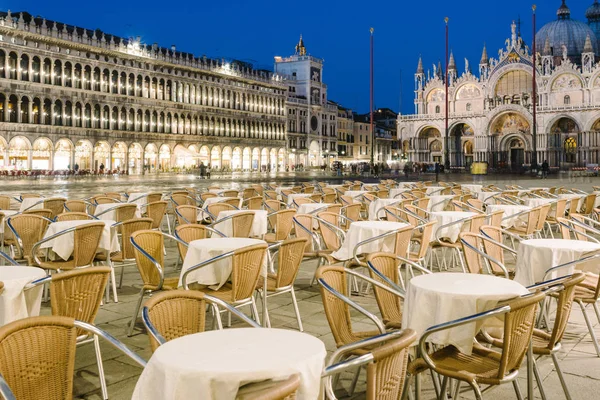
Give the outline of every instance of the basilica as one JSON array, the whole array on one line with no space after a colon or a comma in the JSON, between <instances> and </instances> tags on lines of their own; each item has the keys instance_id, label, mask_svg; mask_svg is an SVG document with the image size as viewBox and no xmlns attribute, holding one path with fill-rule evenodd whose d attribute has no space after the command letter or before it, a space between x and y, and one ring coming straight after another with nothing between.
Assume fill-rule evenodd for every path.
<instances>
[{"instance_id":1,"label":"basilica","mask_svg":"<svg viewBox=\"0 0 600 400\"><path fill-rule=\"evenodd\" d=\"M597 0L586 10L587 23L572 18L570 9L564 0L557 11L557 19L544 25L536 34L536 57L520 36L515 22L511 26L511 35L496 57L490 57L484 46L477 73L472 72L467 59L463 74L458 73L454 55L450 55L448 66L448 100L446 96L444 74L441 64L426 72L420 58L415 76L415 114L398 116L398 137L401 141L402 153L409 161L431 163L448 161L452 169L468 169L473 162L485 162L493 170L520 170L530 165L534 148L533 69L535 59L537 102L536 130L538 163L546 159L552 169L565 169L590 166L600 163L600 5ZM448 132L446 132L446 106L448 106Z\"/></svg>"}]
</instances>

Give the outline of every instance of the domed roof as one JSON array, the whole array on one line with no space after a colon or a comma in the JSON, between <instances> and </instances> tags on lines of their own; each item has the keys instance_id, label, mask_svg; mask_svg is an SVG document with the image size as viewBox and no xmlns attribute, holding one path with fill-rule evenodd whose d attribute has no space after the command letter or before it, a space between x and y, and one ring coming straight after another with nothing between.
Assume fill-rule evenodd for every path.
<instances>
[{"instance_id":1,"label":"domed roof","mask_svg":"<svg viewBox=\"0 0 600 400\"><path fill-rule=\"evenodd\" d=\"M580 21L571 19L570 9L568 7L565 0L563 0L561 7L557 11L558 19L548 23L539 30L536 36L536 47L542 51L548 42L554 56L563 56L563 47L566 47L568 57L572 58L579 59L584 50L586 39L589 34L595 54L599 54L598 49L598 40L593 30L586 24Z\"/></svg>"},{"instance_id":2,"label":"domed roof","mask_svg":"<svg viewBox=\"0 0 600 400\"><path fill-rule=\"evenodd\" d=\"M585 15L586 17L590 22L600 20L600 3L596 0L595 0L593 4L587 10Z\"/></svg>"}]
</instances>

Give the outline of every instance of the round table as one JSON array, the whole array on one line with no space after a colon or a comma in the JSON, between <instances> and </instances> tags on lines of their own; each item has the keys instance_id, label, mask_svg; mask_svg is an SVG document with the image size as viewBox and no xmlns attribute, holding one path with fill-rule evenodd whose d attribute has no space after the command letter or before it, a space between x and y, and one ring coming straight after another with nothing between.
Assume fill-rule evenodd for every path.
<instances>
[{"instance_id":1,"label":"round table","mask_svg":"<svg viewBox=\"0 0 600 400\"><path fill-rule=\"evenodd\" d=\"M430 200L427 206L427 210L430 211L443 211L451 200L456 196L453 195L431 195L433 196L429 196Z\"/></svg>"},{"instance_id":2,"label":"round table","mask_svg":"<svg viewBox=\"0 0 600 400\"><path fill-rule=\"evenodd\" d=\"M454 243L458 240L459 235L462 230L463 224L457 223L451 226L441 229L437 229L443 226L467 218L477 215L477 214L473 212L451 211L435 211L429 213L431 221L435 221L434 230L434 237L447 239Z\"/></svg>"},{"instance_id":3,"label":"round table","mask_svg":"<svg viewBox=\"0 0 600 400\"><path fill-rule=\"evenodd\" d=\"M387 198L389 199L377 199L373 201L369 204L368 213L368 219L372 221L376 221L380 218L387 216L383 208L387 206L391 206L399 204L403 199Z\"/></svg>"},{"instance_id":4,"label":"round table","mask_svg":"<svg viewBox=\"0 0 600 400\"><path fill-rule=\"evenodd\" d=\"M40 311L42 292L43 286L41 285L26 291L23 290L26 285L32 281L46 276L45 272L42 268L22 266L0 266L0 279L4 284L4 290L0 297L0 326L16 320L33 316L38 316Z\"/></svg>"},{"instance_id":5,"label":"round table","mask_svg":"<svg viewBox=\"0 0 600 400\"><path fill-rule=\"evenodd\" d=\"M478 193L482 192L483 185L475 184L462 184L461 187L464 190L466 190L473 193Z\"/></svg>"},{"instance_id":6,"label":"round table","mask_svg":"<svg viewBox=\"0 0 600 400\"><path fill-rule=\"evenodd\" d=\"M526 206L533 207L531 208L536 207L544 205L549 203L556 202L556 199L542 198L526 198L528 199L524 199L524 203Z\"/></svg>"},{"instance_id":7,"label":"round table","mask_svg":"<svg viewBox=\"0 0 600 400\"><path fill-rule=\"evenodd\" d=\"M109 203L107 204L99 204L95 206L94 216L97 216L99 220L113 221L113 224L116 219L116 208L124 203ZM136 204L137 208L135 212L135 218L141 218L141 206L136 203L129 203L132 204Z\"/></svg>"},{"instance_id":8,"label":"round table","mask_svg":"<svg viewBox=\"0 0 600 400\"><path fill-rule=\"evenodd\" d=\"M365 190L359 190L357 191L349 190L345 192L344 191L344 195L352 198L355 199L365 194L370 193L369 191Z\"/></svg>"},{"instance_id":9,"label":"round table","mask_svg":"<svg viewBox=\"0 0 600 400\"><path fill-rule=\"evenodd\" d=\"M501 210L504 211L503 220L502 218L501 224L503 228L510 228L516 226L519 222L523 223L527 223L527 214L516 216L515 215L525 211L528 211L532 209L532 207L521 205L487 205L486 211L490 214L495 211Z\"/></svg>"},{"instance_id":10,"label":"round table","mask_svg":"<svg viewBox=\"0 0 600 400\"><path fill-rule=\"evenodd\" d=\"M323 342L317 338L307 334L291 330L260 328L239 328L204 332L181 337L163 344L154 352L136 385L132 399L147 400L195 399L234 400L239 387L247 383L264 381L268 379L283 380L294 374L299 374L301 381L297 396L299 400L311 400L319 398L321 375L327 353Z\"/></svg>"},{"instance_id":11,"label":"round table","mask_svg":"<svg viewBox=\"0 0 600 400\"><path fill-rule=\"evenodd\" d=\"M332 257L341 260L348 260L352 258L354 253L354 249L357 244L367 239L375 237L394 230L400 229L409 225L405 223L382 221L357 221L351 223L349 229L341 246L336 252L332 253ZM364 245L359 249L359 253L388 252L394 253L395 240L395 236L390 236L385 239L371 242Z\"/></svg>"},{"instance_id":12,"label":"round table","mask_svg":"<svg viewBox=\"0 0 600 400\"><path fill-rule=\"evenodd\" d=\"M217 196L219 197L211 197L206 199L203 204L203 208L206 209L208 205L215 203L224 202L224 201L234 199L239 201L238 206L236 207L240 208L242 203L242 199L238 197L223 197Z\"/></svg>"},{"instance_id":13,"label":"round table","mask_svg":"<svg viewBox=\"0 0 600 400\"><path fill-rule=\"evenodd\" d=\"M182 278L184 273L191 267L225 253L253 245L267 243L262 240L250 238L208 238L192 241L190 242L186 256L184 260L180 275L179 286L182 286ZM197 282L202 285L208 285L212 289L217 290L223 286L228 280L232 271L232 259L229 257L218 261L191 273L187 277L187 283ZM263 267L263 276L267 271L267 261L265 256Z\"/></svg>"},{"instance_id":14,"label":"round table","mask_svg":"<svg viewBox=\"0 0 600 400\"><path fill-rule=\"evenodd\" d=\"M113 220L75 220L73 221L60 221L49 224L47 230L44 235L44 239L68 229L97 222L102 222L105 224L97 249L109 253L119 252L120 246L116 229L112 226L116 222ZM63 260L67 261L74 251L74 232L71 232L44 243L39 247L42 249L50 249Z\"/></svg>"},{"instance_id":15,"label":"round table","mask_svg":"<svg viewBox=\"0 0 600 400\"><path fill-rule=\"evenodd\" d=\"M0 224L0 234L6 233L5 232L5 230L6 220L10 217L18 213L18 211L14 210L0 210L0 213L4 214L5 218L4 217L4 222Z\"/></svg>"},{"instance_id":16,"label":"round table","mask_svg":"<svg viewBox=\"0 0 600 400\"><path fill-rule=\"evenodd\" d=\"M255 237L261 237L267 233L268 225L267 217L268 213L266 210L231 210L229 211L223 211L219 212L214 228L229 237L233 236L233 223L232 218L219 224L218 220L225 218L229 216L241 213L250 212L255 213L250 231L250 236Z\"/></svg>"},{"instance_id":17,"label":"round table","mask_svg":"<svg viewBox=\"0 0 600 400\"><path fill-rule=\"evenodd\" d=\"M501 301L527 294L528 290L520 283L500 277L490 275L463 273L436 273L418 276L410 280L404 302L404 308L402 324L403 328L414 329L420 337L429 327L439 324L462 318L492 309ZM469 324L439 332L429 336L428 341L441 345L454 345L462 352L470 354L473 343L473 339L481 327L481 322ZM488 321L486 325L494 322Z\"/></svg>"},{"instance_id":18,"label":"round table","mask_svg":"<svg viewBox=\"0 0 600 400\"><path fill-rule=\"evenodd\" d=\"M293 193L287 196L287 202L288 206L294 205L293 204L295 199L302 198L309 198L314 194L302 193Z\"/></svg>"},{"instance_id":19,"label":"round table","mask_svg":"<svg viewBox=\"0 0 600 400\"><path fill-rule=\"evenodd\" d=\"M517 260L515 268L515 276L514 280L521 283L526 286L529 286L544 280L546 272L551 268L557 266L579 259L596 252L600 252L600 244L586 241L562 239L528 239L520 242L517 254ZM591 260L590 262L579 264L569 269L564 269L546 279L551 279L570 274L576 269L589 272L598 273L598 260Z\"/></svg>"}]
</instances>

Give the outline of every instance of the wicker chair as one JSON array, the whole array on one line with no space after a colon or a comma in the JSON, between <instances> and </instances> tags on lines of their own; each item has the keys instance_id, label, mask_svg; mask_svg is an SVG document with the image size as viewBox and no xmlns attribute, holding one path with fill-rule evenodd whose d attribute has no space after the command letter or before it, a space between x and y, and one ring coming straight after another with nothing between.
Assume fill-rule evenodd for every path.
<instances>
[{"instance_id":1,"label":"wicker chair","mask_svg":"<svg viewBox=\"0 0 600 400\"><path fill-rule=\"evenodd\" d=\"M264 191L264 199L267 200L277 200L278 198L277 192L272 190L268 190Z\"/></svg>"},{"instance_id":2,"label":"wicker chair","mask_svg":"<svg viewBox=\"0 0 600 400\"><path fill-rule=\"evenodd\" d=\"M519 399L521 397L516 378L532 337L538 303L543 300L545 295L542 291L536 294L524 296L507 302L492 310L439 325L427 329L420 339L419 346L422 357L411 363L410 370L431 369L444 377L440 393L445 393L449 377L454 379L468 383L473 390L476 399L482 400L480 385L499 385L505 383L512 382ZM447 346L428 355L427 348L427 339L433 334L439 331L482 320L504 314L504 341L500 352L486 348L476 343L473 348L472 354L468 355L461 352L453 346Z\"/></svg>"},{"instance_id":3,"label":"wicker chair","mask_svg":"<svg viewBox=\"0 0 600 400\"><path fill-rule=\"evenodd\" d=\"M88 220L96 220L94 217L84 212L63 212L65 213L59 214L56 218L56 222L65 221Z\"/></svg>"},{"instance_id":4,"label":"wicker chair","mask_svg":"<svg viewBox=\"0 0 600 400\"><path fill-rule=\"evenodd\" d=\"M57 233L39 241L34 245L31 251L31 256L34 260L36 264L45 269L57 271L71 270L78 267L91 266L98 250L98 246L105 226L105 222L90 222L90 223L73 227ZM38 251L41 245L58 237L72 233L74 237L73 242L74 244L72 256L67 260L41 260L38 256Z\"/></svg>"},{"instance_id":5,"label":"wicker chair","mask_svg":"<svg viewBox=\"0 0 600 400\"><path fill-rule=\"evenodd\" d=\"M258 195L258 194L254 188L245 188L242 193L242 198L245 200L249 199ZM234 197L236 197L235 195Z\"/></svg>"},{"instance_id":6,"label":"wicker chair","mask_svg":"<svg viewBox=\"0 0 600 400\"><path fill-rule=\"evenodd\" d=\"M231 258L232 267L231 282L224 285L219 290L214 290L204 287L197 287L192 283L193 289L201 291L226 302L236 308L249 305L255 320L259 323L259 316L256 307L255 299L253 295L256 289L267 250L267 244L259 244L245 247L235 250L193 266L187 269L182 276L182 286L188 290L188 285L187 278L190 273L224 258Z\"/></svg>"},{"instance_id":7,"label":"wicker chair","mask_svg":"<svg viewBox=\"0 0 600 400\"><path fill-rule=\"evenodd\" d=\"M240 238L249 238L251 231L255 215L255 213L251 211L244 211L242 212L236 213L220 219L216 220L210 227L218 230L218 226L223 223L227 220L231 220L232 228L232 233L231 237Z\"/></svg>"},{"instance_id":8,"label":"wicker chair","mask_svg":"<svg viewBox=\"0 0 600 400\"><path fill-rule=\"evenodd\" d=\"M249 210L261 210L262 208L263 202L263 198L260 196L256 196L244 200L243 203L243 207L244 207Z\"/></svg>"},{"instance_id":9,"label":"wicker chair","mask_svg":"<svg viewBox=\"0 0 600 400\"><path fill-rule=\"evenodd\" d=\"M409 247L408 257L410 261L418 264L424 268L426 264L426 259L433 237L433 230L436 223L434 220L415 227L411 239L411 244L417 244L419 247L418 251L411 251Z\"/></svg>"},{"instance_id":10,"label":"wicker chair","mask_svg":"<svg viewBox=\"0 0 600 400\"><path fill-rule=\"evenodd\" d=\"M184 193L173 193L170 198L171 201L175 207L182 205L198 205L195 199L189 196L187 192ZM202 201L209 197L215 197L218 195L211 193L203 193L201 196Z\"/></svg>"},{"instance_id":11,"label":"wicker chair","mask_svg":"<svg viewBox=\"0 0 600 400\"><path fill-rule=\"evenodd\" d=\"M107 197L109 197L119 201L121 201L122 196L121 193L115 192L106 192L105 195Z\"/></svg>"},{"instance_id":12,"label":"wicker chair","mask_svg":"<svg viewBox=\"0 0 600 400\"><path fill-rule=\"evenodd\" d=\"M86 323L93 324L101 303L103 294L111 272L111 267L92 267L76 269L46 277L33 282L28 288L50 283L50 295L52 315L72 318ZM106 384L98 336L86 334L85 330L77 329L77 345L94 342L95 352L103 398L108 399Z\"/></svg>"},{"instance_id":13,"label":"wicker chair","mask_svg":"<svg viewBox=\"0 0 600 400\"><path fill-rule=\"evenodd\" d=\"M188 224L194 224L198 222L198 217L205 214L205 212L202 208L195 206L189 205L176 206L175 213L177 218L177 222L179 225Z\"/></svg>"},{"instance_id":14,"label":"wicker chair","mask_svg":"<svg viewBox=\"0 0 600 400\"><path fill-rule=\"evenodd\" d=\"M221 193L221 195L224 197L237 197L239 196L239 192L236 190L226 190Z\"/></svg>"},{"instance_id":15,"label":"wicker chair","mask_svg":"<svg viewBox=\"0 0 600 400\"><path fill-rule=\"evenodd\" d=\"M83 200L67 200L64 204L64 208L66 212L92 213L94 211L90 208L92 208L92 204L89 203Z\"/></svg>"},{"instance_id":16,"label":"wicker chair","mask_svg":"<svg viewBox=\"0 0 600 400\"><path fill-rule=\"evenodd\" d=\"M100 213L95 215L97 217L110 212L114 212L114 218L115 222L122 222L126 220L132 219L136 217L137 205L132 203L125 203L119 204L111 208Z\"/></svg>"},{"instance_id":17,"label":"wicker chair","mask_svg":"<svg viewBox=\"0 0 600 400\"><path fill-rule=\"evenodd\" d=\"M0 195L0 210L9 210L11 206L11 203L12 197L7 195Z\"/></svg>"},{"instance_id":18,"label":"wicker chair","mask_svg":"<svg viewBox=\"0 0 600 400\"><path fill-rule=\"evenodd\" d=\"M146 202L148 203L152 203L163 200L162 199L163 195L161 192L151 192L153 193L148 193L146 197Z\"/></svg>"},{"instance_id":19,"label":"wicker chair","mask_svg":"<svg viewBox=\"0 0 600 400\"><path fill-rule=\"evenodd\" d=\"M35 265L31 256L34 245L42 239L47 229L48 225L51 221L47 218L37 215L21 214L10 217L6 220L8 226L14 237L8 243L11 247L11 255L18 255L15 259L26 262L29 265Z\"/></svg>"},{"instance_id":20,"label":"wicker chair","mask_svg":"<svg viewBox=\"0 0 600 400\"><path fill-rule=\"evenodd\" d=\"M29 210L23 211L22 214L31 215L35 215L43 217L50 220L50 222L52 222L51 218L52 214L52 211L48 209L31 209Z\"/></svg>"},{"instance_id":21,"label":"wicker chair","mask_svg":"<svg viewBox=\"0 0 600 400\"><path fill-rule=\"evenodd\" d=\"M22 193L24 194L20 194L20 196L19 196L22 200L26 198L42 198L43 196L37 193Z\"/></svg>"},{"instance_id":22,"label":"wicker chair","mask_svg":"<svg viewBox=\"0 0 600 400\"><path fill-rule=\"evenodd\" d=\"M269 250L277 250L277 264L278 268L276 274L268 274L267 279L266 293L265 294L264 281L258 281L258 290L261 297L265 296L270 297L286 293L290 293L296 316L299 330L303 332L303 327L294 289L294 285L303 255L307 240L306 238L297 238L283 241L270 247ZM265 310L266 322L267 326L271 327L268 310Z\"/></svg>"},{"instance_id":23,"label":"wicker chair","mask_svg":"<svg viewBox=\"0 0 600 400\"><path fill-rule=\"evenodd\" d=\"M296 214L296 210L292 209L285 209L269 214L268 217L268 222L273 231L266 234L265 236L265 240L268 243L273 243L282 241L287 239L292 231L293 225L293 219Z\"/></svg>"},{"instance_id":24,"label":"wicker chair","mask_svg":"<svg viewBox=\"0 0 600 400\"><path fill-rule=\"evenodd\" d=\"M128 331L128 336L132 336L135 323L145 294L163 290L172 290L178 288L179 277L166 278L164 275L164 240L165 234L159 231L153 230L143 230L135 232L131 235L130 240L134 248L135 259L138 270L142 279L142 285L137 303Z\"/></svg>"},{"instance_id":25,"label":"wicker chair","mask_svg":"<svg viewBox=\"0 0 600 400\"><path fill-rule=\"evenodd\" d=\"M234 206L230 204L228 204L224 202L220 202L216 203L213 203L206 206L206 210L209 214L211 221L216 221L220 212L223 211L228 211L237 210L237 207Z\"/></svg>"},{"instance_id":26,"label":"wicker chair","mask_svg":"<svg viewBox=\"0 0 600 400\"><path fill-rule=\"evenodd\" d=\"M286 209L288 208L287 204L278 200L272 199L265 199L263 203L264 209L271 213Z\"/></svg>"},{"instance_id":27,"label":"wicker chair","mask_svg":"<svg viewBox=\"0 0 600 400\"><path fill-rule=\"evenodd\" d=\"M155 201L157 202L146 203L146 210L145 215L152 220L152 229L156 229L160 230L162 223L163 219L166 214L168 203L167 201Z\"/></svg>"},{"instance_id":28,"label":"wicker chair","mask_svg":"<svg viewBox=\"0 0 600 400\"><path fill-rule=\"evenodd\" d=\"M488 248L497 247L501 244L491 240L487 237L477 233L467 232L461 232L459 236L468 272L476 274L481 274L490 273L501 276L508 279L510 278L509 270L501 261L496 259L480 249L487 249L483 243L490 242L487 246Z\"/></svg>"},{"instance_id":29,"label":"wicker chair","mask_svg":"<svg viewBox=\"0 0 600 400\"><path fill-rule=\"evenodd\" d=\"M404 390L406 373L408 363L409 347L418 338L415 331L408 329L400 331L395 331L366 339L357 343L352 343L338 348L333 354L328 362L323 374L327 399L337 400L333 388L333 380L331 376L344 371L366 366L367 374L366 391L365 400L399 399ZM356 353L363 353L363 357L340 362L340 360Z\"/></svg>"},{"instance_id":30,"label":"wicker chair","mask_svg":"<svg viewBox=\"0 0 600 400\"><path fill-rule=\"evenodd\" d=\"M553 209L546 218L545 222L547 229L550 233L551 237L554 238L553 227L559 228L559 224L557 220L557 217L563 218L565 216L567 199L558 199L553 205Z\"/></svg>"},{"instance_id":31,"label":"wicker chair","mask_svg":"<svg viewBox=\"0 0 600 400\"><path fill-rule=\"evenodd\" d=\"M33 400L43 399L52 400L71 400L73 396L73 382L75 363L75 356L78 331L82 329L91 334L100 336L113 346L136 362L142 368L146 367L146 362L114 337L92 325L66 317L52 316L43 316L22 319L0 327L0 394L6 399Z\"/></svg>"},{"instance_id":32,"label":"wicker chair","mask_svg":"<svg viewBox=\"0 0 600 400\"><path fill-rule=\"evenodd\" d=\"M219 306L235 315L252 326L259 327L255 322L236 309L220 299L210 296L202 292L191 290L172 290L167 292L163 292L151 297L144 306L142 312L143 321L147 330L152 352L156 350L159 346L171 340L187 335L205 331L206 314L207 306L210 305L213 309L215 318L218 322L218 328L222 329L219 312Z\"/></svg>"},{"instance_id":33,"label":"wicker chair","mask_svg":"<svg viewBox=\"0 0 600 400\"><path fill-rule=\"evenodd\" d=\"M293 374L287 380L273 382L269 381L244 385L237 391L236 400L292 400L296 399L296 393L300 386L300 376L297 374Z\"/></svg>"},{"instance_id":34,"label":"wicker chair","mask_svg":"<svg viewBox=\"0 0 600 400\"><path fill-rule=\"evenodd\" d=\"M183 224L175 227L175 237L182 241L177 243L180 256L181 260L185 260L187 253L188 246L185 245L195 240L199 240L211 237L211 234L216 234L218 237L223 235L221 233L205 225L197 224Z\"/></svg>"},{"instance_id":35,"label":"wicker chair","mask_svg":"<svg viewBox=\"0 0 600 400\"><path fill-rule=\"evenodd\" d=\"M322 196L322 202L328 204L334 203L335 202L337 198L337 194L335 193L327 193Z\"/></svg>"},{"instance_id":36,"label":"wicker chair","mask_svg":"<svg viewBox=\"0 0 600 400\"><path fill-rule=\"evenodd\" d=\"M48 198L43 200L43 208L51 211L51 215L50 219L55 219L57 215L63 212L64 210L64 205L66 201L64 198Z\"/></svg>"},{"instance_id":37,"label":"wicker chair","mask_svg":"<svg viewBox=\"0 0 600 400\"><path fill-rule=\"evenodd\" d=\"M97 205L102 204L117 204L122 202L113 198L101 195L99 196L95 196L91 198L90 199L92 203Z\"/></svg>"},{"instance_id":38,"label":"wicker chair","mask_svg":"<svg viewBox=\"0 0 600 400\"><path fill-rule=\"evenodd\" d=\"M489 225L501 228L502 220L504 216L504 210L496 210L491 213L488 218L489 220Z\"/></svg>"},{"instance_id":39,"label":"wicker chair","mask_svg":"<svg viewBox=\"0 0 600 400\"><path fill-rule=\"evenodd\" d=\"M4 289L4 283L0 281L0 295L3 293Z\"/></svg>"}]
</instances>

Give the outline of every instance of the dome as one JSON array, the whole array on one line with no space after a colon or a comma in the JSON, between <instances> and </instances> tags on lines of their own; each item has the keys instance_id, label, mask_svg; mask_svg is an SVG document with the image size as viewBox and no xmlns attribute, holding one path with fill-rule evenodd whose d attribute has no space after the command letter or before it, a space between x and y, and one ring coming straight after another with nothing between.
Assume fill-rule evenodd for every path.
<instances>
[{"instance_id":1,"label":"dome","mask_svg":"<svg viewBox=\"0 0 600 400\"><path fill-rule=\"evenodd\" d=\"M548 23L539 30L536 36L536 47L541 51L545 47L547 40L552 51L552 54L557 57L562 57L563 53L563 46L566 47L568 57L575 60L580 60L588 35L590 36L594 51L598 56L598 40L594 32L588 25L583 22L571 19L571 14L565 0L557 11L557 20ZM600 9L600 5L595 2L593 7L597 5Z\"/></svg>"},{"instance_id":2,"label":"dome","mask_svg":"<svg viewBox=\"0 0 600 400\"><path fill-rule=\"evenodd\" d=\"M592 6L590 6L587 10L585 15L589 22L594 22L600 20L600 3L596 0L595 0Z\"/></svg>"}]
</instances>

